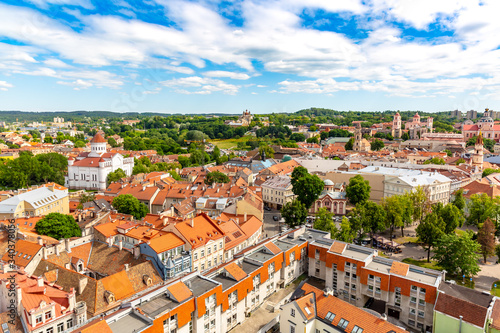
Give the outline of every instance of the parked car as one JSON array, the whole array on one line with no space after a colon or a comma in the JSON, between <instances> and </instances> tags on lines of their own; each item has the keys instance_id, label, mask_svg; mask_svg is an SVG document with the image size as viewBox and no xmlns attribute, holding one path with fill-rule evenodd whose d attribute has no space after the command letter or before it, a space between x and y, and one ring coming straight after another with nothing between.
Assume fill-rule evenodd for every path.
<instances>
[{"instance_id":1,"label":"parked car","mask_svg":"<svg viewBox=\"0 0 500 333\"><path fill-rule=\"evenodd\" d=\"M268 211L269 211L271 210L272 209L267 206L264 206L264 209Z\"/></svg>"},{"instance_id":2,"label":"parked car","mask_svg":"<svg viewBox=\"0 0 500 333\"><path fill-rule=\"evenodd\" d=\"M280 217L276 215L274 215L273 218L274 221L279 221L280 219Z\"/></svg>"}]
</instances>

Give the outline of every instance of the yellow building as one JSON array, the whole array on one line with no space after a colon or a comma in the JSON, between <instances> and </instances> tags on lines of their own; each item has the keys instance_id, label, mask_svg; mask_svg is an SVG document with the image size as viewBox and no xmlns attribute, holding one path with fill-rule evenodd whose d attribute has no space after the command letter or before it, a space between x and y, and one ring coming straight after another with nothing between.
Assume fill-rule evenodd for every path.
<instances>
[{"instance_id":1,"label":"yellow building","mask_svg":"<svg viewBox=\"0 0 500 333\"><path fill-rule=\"evenodd\" d=\"M36 216L43 216L55 212L65 214L69 214L69 201L67 191L54 189L54 187L43 187L36 189L19 194L0 202L0 219L5 219L21 217Z\"/></svg>"}]
</instances>

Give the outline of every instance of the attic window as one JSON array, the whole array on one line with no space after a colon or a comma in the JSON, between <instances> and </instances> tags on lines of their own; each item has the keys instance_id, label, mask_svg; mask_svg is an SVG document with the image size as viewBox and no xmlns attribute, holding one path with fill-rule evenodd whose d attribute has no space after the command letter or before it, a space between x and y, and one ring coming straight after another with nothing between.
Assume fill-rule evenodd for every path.
<instances>
[{"instance_id":1,"label":"attic window","mask_svg":"<svg viewBox=\"0 0 500 333\"><path fill-rule=\"evenodd\" d=\"M309 307L305 307L304 309L308 316L309 314L310 316L311 312L308 308Z\"/></svg>"}]
</instances>

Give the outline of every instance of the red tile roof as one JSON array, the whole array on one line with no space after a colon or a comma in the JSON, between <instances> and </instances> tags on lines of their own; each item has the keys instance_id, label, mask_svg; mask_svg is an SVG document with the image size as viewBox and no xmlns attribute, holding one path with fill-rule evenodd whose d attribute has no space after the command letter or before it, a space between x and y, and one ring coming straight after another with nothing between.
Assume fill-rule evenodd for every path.
<instances>
[{"instance_id":1,"label":"red tile roof","mask_svg":"<svg viewBox=\"0 0 500 333\"><path fill-rule=\"evenodd\" d=\"M181 246L185 244L184 241L174 234L175 233L168 233L163 235L159 237L154 238L149 241L149 245L155 252L159 254L164 252L175 248Z\"/></svg>"},{"instance_id":2,"label":"red tile roof","mask_svg":"<svg viewBox=\"0 0 500 333\"><path fill-rule=\"evenodd\" d=\"M458 319L462 316L464 321L480 327L484 327L487 317L488 313L488 309L477 304L448 295L444 293L439 293L436 302L435 307L435 311L437 311Z\"/></svg>"},{"instance_id":3,"label":"red tile roof","mask_svg":"<svg viewBox=\"0 0 500 333\"><path fill-rule=\"evenodd\" d=\"M227 265L226 264L225 269L236 281L240 281L248 275L234 262Z\"/></svg>"},{"instance_id":4,"label":"red tile roof","mask_svg":"<svg viewBox=\"0 0 500 333\"><path fill-rule=\"evenodd\" d=\"M16 266L22 267L26 267L36 254L41 250L42 246L36 243L31 242L23 240L18 240L15 244L15 255L13 259ZM12 258L9 257L9 253L7 251L1 259L5 262L9 262Z\"/></svg>"},{"instance_id":5,"label":"red tile roof","mask_svg":"<svg viewBox=\"0 0 500 333\"><path fill-rule=\"evenodd\" d=\"M391 274L395 274L403 276L406 276L408 273L409 269L409 265L398 261L393 261L390 271Z\"/></svg>"},{"instance_id":6,"label":"red tile roof","mask_svg":"<svg viewBox=\"0 0 500 333\"><path fill-rule=\"evenodd\" d=\"M98 132L92 139L90 142L93 143L107 143L107 142Z\"/></svg>"},{"instance_id":7,"label":"red tile roof","mask_svg":"<svg viewBox=\"0 0 500 333\"><path fill-rule=\"evenodd\" d=\"M175 224L175 227L183 236L190 244L193 248L197 248L204 245L207 241L221 239L223 236L223 231L212 220L209 216L203 213L195 217L196 218L186 220ZM191 225L192 222L194 226Z\"/></svg>"},{"instance_id":8,"label":"red tile roof","mask_svg":"<svg viewBox=\"0 0 500 333\"><path fill-rule=\"evenodd\" d=\"M176 301L180 303L184 301L193 295L190 289L181 281L180 281L175 284L167 288L167 289L175 299Z\"/></svg>"}]
</instances>

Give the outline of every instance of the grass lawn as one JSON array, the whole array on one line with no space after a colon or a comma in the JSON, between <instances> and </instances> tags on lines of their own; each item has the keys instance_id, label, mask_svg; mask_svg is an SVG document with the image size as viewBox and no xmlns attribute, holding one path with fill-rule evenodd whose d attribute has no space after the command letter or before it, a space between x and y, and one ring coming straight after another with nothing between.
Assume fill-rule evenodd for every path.
<instances>
[{"instance_id":1,"label":"grass lawn","mask_svg":"<svg viewBox=\"0 0 500 333\"><path fill-rule=\"evenodd\" d=\"M411 258L406 258L402 260L402 261L406 263L425 268L437 270L442 270L442 268L438 265L436 261L431 260L431 261L429 264L426 259L422 260L419 260Z\"/></svg>"},{"instance_id":2,"label":"grass lawn","mask_svg":"<svg viewBox=\"0 0 500 333\"><path fill-rule=\"evenodd\" d=\"M495 296L500 297L500 279L492 284L491 293L491 294ZM496 284L496 288L495 286Z\"/></svg>"},{"instance_id":3,"label":"grass lawn","mask_svg":"<svg viewBox=\"0 0 500 333\"><path fill-rule=\"evenodd\" d=\"M409 242L412 243L418 243L418 238L416 237L398 237L393 240L397 243L402 244Z\"/></svg>"},{"instance_id":4,"label":"grass lawn","mask_svg":"<svg viewBox=\"0 0 500 333\"><path fill-rule=\"evenodd\" d=\"M238 142L240 142L249 141L247 140L253 137L245 137L236 138L228 139L219 139L211 140L208 142L212 143L217 146L221 149L229 149L234 148L236 147Z\"/></svg>"}]
</instances>

